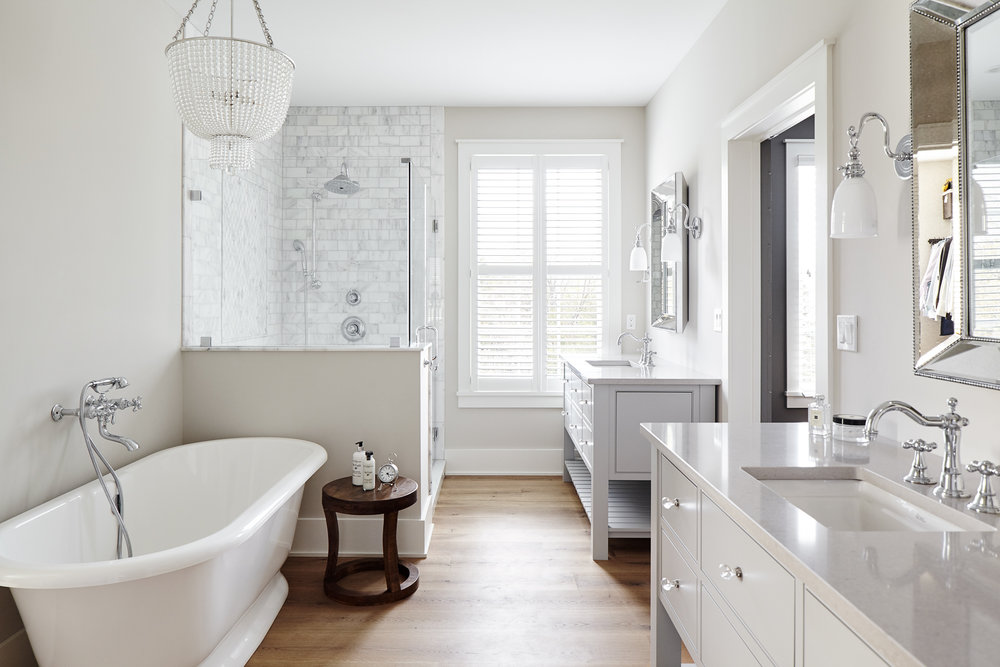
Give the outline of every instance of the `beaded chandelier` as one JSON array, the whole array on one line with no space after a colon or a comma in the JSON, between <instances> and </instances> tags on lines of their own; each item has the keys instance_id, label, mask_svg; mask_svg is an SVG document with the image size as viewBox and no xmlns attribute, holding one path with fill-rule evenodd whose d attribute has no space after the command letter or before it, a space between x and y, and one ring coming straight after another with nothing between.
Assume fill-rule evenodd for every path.
<instances>
[{"instance_id":1,"label":"beaded chandelier","mask_svg":"<svg viewBox=\"0 0 1000 667\"><path fill-rule=\"evenodd\" d=\"M208 36L218 0L213 0L203 37L180 38L199 1L195 1L165 51L173 95L184 125L195 135L211 141L209 164L212 168L225 169L230 172L249 169L254 165L254 142L268 139L280 129L286 117L289 106L294 63L288 56L275 48L257 0L252 0L266 41L266 45L240 39Z\"/></svg>"}]
</instances>

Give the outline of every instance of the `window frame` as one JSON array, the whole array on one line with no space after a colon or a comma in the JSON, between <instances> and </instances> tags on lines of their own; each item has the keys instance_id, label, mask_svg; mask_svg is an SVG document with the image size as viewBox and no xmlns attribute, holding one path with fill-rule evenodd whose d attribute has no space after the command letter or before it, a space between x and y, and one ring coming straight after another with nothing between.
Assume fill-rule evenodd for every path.
<instances>
[{"instance_id":1,"label":"window frame","mask_svg":"<svg viewBox=\"0 0 1000 667\"><path fill-rule=\"evenodd\" d=\"M473 375L473 336L474 292L472 285L473 265L476 260L472 224L473 191L472 172L473 159L478 156L559 156L600 155L607 161L607 217L602 266L602 353L610 352L614 333L611 327L621 319L621 140L549 140L527 141L487 140L458 140L458 386L457 395L459 408L549 408L562 406L562 391L549 390L511 391L476 389ZM544 358L544 343L537 339L534 348L536 357ZM545 266L536 266L533 274L535 282L545 275ZM540 208L537 202L544 193L536 193L536 209ZM545 233L536 225L535 236Z\"/></svg>"}]
</instances>

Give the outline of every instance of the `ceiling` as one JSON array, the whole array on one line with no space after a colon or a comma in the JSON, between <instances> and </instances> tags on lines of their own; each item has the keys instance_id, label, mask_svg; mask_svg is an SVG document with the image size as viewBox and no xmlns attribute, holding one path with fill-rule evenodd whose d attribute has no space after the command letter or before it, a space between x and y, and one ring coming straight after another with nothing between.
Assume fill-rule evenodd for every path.
<instances>
[{"instance_id":1,"label":"ceiling","mask_svg":"<svg viewBox=\"0 0 1000 667\"><path fill-rule=\"evenodd\" d=\"M475 0L259 0L275 46L296 61L292 105L589 106L644 106L724 5L726 0L512 0L501 2ZM249 0L235 0L233 36L263 42L262 33ZM219 2L210 35L229 36L230 2ZM202 0L192 18L197 28L203 30L211 2ZM181 16L188 12L191 0L163 0ZM172 33L165 30L165 45Z\"/></svg>"}]
</instances>

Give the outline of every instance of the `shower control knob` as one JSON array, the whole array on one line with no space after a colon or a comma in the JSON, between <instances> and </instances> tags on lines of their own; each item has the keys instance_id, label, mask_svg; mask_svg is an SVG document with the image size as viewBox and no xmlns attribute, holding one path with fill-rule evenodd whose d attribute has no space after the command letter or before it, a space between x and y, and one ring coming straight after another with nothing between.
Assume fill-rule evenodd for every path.
<instances>
[{"instance_id":1,"label":"shower control knob","mask_svg":"<svg viewBox=\"0 0 1000 667\"><path fill-rule=\"evenodd\" d=\"M133 408L133 412L135 412L142 409L142 396L138 396L132 401Z\"/></svg>"}]
</instances>

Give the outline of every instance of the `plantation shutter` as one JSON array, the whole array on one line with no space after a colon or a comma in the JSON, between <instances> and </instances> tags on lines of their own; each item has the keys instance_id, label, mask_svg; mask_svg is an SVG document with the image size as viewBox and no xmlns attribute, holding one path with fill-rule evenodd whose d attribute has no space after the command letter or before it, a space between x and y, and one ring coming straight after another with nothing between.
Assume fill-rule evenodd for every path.
<instances>
[{"instance_id":1,"label":"plantation shutter","mask_svg":"<svg viewBox=\"0 0 1000 667\"><path fill-rule=\"evenodd\" d=\"M567 352L594 353L601 351L605 294L605 254L607 230L607 168L604 156L520 155L479 155L472 158L472 250L471 291L472 376L475 391L557 391L560 376L559 355Z\"/></svg>"}]
</instances>

